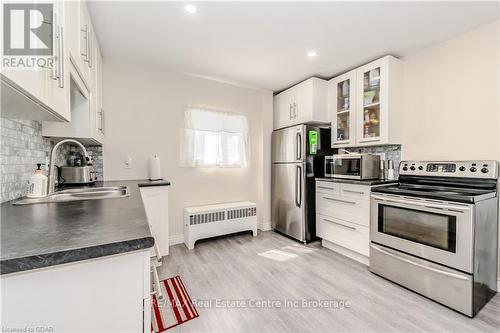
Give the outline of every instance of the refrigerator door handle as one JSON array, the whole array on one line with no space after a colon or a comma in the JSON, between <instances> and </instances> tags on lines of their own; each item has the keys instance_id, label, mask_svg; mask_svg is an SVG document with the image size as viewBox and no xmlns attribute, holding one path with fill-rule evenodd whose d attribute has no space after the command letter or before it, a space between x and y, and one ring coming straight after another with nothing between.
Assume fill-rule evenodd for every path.
<instances>
[{"instance_id":1,"label":"refrigerator door handle","mask_svg":"<svg viewBox=\"0 0 500 333\"><path fill-rule=\"evenodd\" d=\"M296 172L295 187L295 202L296 206L300 208L302 203L302 168L301 166L297 166Z\"/></svg>"},{"instance_id":2,"label":"refrigerator door handle","mask_svg":"<svg viewBox=\"0 0 500 333\"><path fill-rule=\"evenodd\" d=\"M296 134L296 139L297 155L296 153L297 160L301 160L302 158L302 142L301 133L299 132L297 133Z\"/></svg>"}]
</instances>

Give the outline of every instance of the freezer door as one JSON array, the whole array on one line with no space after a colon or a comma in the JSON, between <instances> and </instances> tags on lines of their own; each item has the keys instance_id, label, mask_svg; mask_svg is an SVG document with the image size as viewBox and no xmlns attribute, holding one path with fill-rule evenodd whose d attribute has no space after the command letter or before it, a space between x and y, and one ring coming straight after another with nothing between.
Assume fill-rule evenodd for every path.
<instances>
[{"instance_id":1,"label":"freezer door","mask_svg":"<svg viewBox=\"0 0 500 333\"><path fill-rule=\"evenodd\" d=\"M304 185L305 165L301 163L292 163L288 164L272 164L272 217L273 229L290 236L300 241L305 241L305 189Z\"/></svg>"},{"instance_id":2,"label":"freezer door","mask_svg":"<svg viewBox=\"0 0 500 333\"><path fill-rule=\"evenodd\" d=\"M274 163L301 162L305 160L305 151L306 147L305 143L306 139L305 132L305 124L292 127L286 128L272 132L272 162Z\"/></svg>"}]
</instances>

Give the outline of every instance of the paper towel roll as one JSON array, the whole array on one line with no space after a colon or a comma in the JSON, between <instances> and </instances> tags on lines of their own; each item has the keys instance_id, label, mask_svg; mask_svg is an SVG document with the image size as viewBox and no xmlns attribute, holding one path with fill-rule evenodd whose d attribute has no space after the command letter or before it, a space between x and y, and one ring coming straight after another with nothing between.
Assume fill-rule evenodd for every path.
<instances>
[{"instance_id":1,"label":"paper towel roll","mask_svg":"<svg viewBox=\"0 0 500 333\"><path fill-rule=\"evenodd\" d=\"M161 175L161 171L160 158L155 153L154 157L149 158L149 179L152 180L158 180L162 179Z\"/></svg>"}]
</instances>

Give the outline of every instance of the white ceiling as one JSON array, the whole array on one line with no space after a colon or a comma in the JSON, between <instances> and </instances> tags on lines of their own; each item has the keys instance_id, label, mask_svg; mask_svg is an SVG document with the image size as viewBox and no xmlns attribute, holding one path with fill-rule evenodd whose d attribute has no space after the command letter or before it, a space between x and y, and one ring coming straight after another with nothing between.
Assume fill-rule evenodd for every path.
<instances>
[{"instance_id":1,"label":"white ceiling","mask_svg":"<svg viewBox=\"0 0 500 333\"><path fill-rule=\"evenodd\" d=\"M278 91L311 76L329 78L383 55L388 54L403 56L432 44L460 34L497 19L499 15L499 2L269 2L192 2L96 1L89 4L91 15L104 57L108 59L145 64L170 70L209 78L241 85ZM193 3L197 8L196 14L191 15L184 11L184 5ZM306 52L312 49L317 50L317 57L313 60L307 59Z\"/></svg>"}]
</instances>

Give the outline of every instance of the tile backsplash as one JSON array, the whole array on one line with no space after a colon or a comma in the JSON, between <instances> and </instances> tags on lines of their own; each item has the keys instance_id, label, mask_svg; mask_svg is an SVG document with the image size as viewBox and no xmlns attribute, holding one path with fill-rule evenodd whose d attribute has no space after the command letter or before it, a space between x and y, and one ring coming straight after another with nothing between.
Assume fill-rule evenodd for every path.
<instances>
[{"instance_id":1,"label":"tile backsplash","mask_svg":"<svg viewBox=\"0 0 500 333\"><path fill-rule=\"evenodd\" d=\"M27 182L36 167L36 163L47 163L53 144L49 139L42 137L42 127L40 122L36 121L11 119L1 117L0 128L1 132L0 143L0 165L1 171L0 175L1 187L1 202L12 200L20 197L24 195ZM94 168L96 172L98 181L103 179L103 161L102 146L85 146L94 163ZM65 145L59 149L56 159L56 165L66 165L66 155L73 150L78 153L77 146Z\"/></svg>"},{"instance_id":2,"label":"tile backsplash","mask_svg":"<svg viewBox=\"0 0 500 333\"><path fill-rule=\"evenodd\" d=\"M386 167L387 169L387 161L391 159L394 163L394 169L395 177L398 178L399 165L401 161L401 145L382 145L380 146L359 147L345 148L345 152L346 151L356 153L365 153L377 155L385 155L385 159ZM339 149L339 152L342 153L344 149Z\"/></svg>"}]
</instances>

